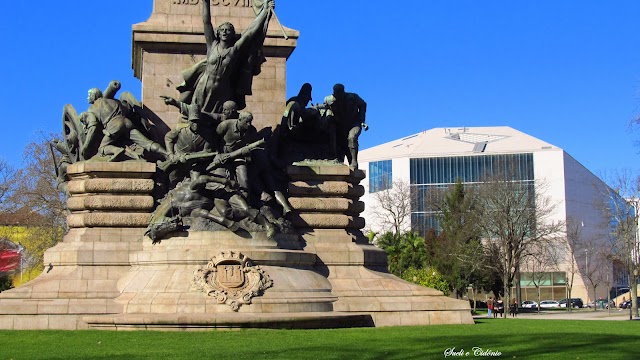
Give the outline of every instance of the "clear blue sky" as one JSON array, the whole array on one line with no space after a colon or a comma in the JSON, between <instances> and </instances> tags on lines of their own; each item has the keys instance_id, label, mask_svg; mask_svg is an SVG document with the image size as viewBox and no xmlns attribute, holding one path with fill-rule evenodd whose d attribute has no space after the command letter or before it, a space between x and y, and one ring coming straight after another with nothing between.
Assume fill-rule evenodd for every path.
<instances>
[{"instance_id":1,"label":"clear blue sky","mask_svg":"<svg viewBox=\"0 0 640 360\"><path fill-rule=\"evenodd\" d=\"M640 131L632 131L627 124L640 113L640 0L620 0L612 2L589 0L560 1L554 0L522 1L432 0L428 1L276 0L276 11L283 24L301 32L297 48L288 62L287 93L294 96L304 81L314 85L314 100L320 101L337 81L344 83L348 91L359 93L368 103L367 120L372 128L361 136L361 147L365 148L435 127L510 126L562 148L596 174L619 168L637 169L640 148L632 144L640 138ZM37 138L38 131L61 132L61 109L69 102L80 111L86 110L86 92L91 87L105 87L112 78L122 81L123 88L139 96L141 85L131 71L131 25L148 19L152 9L153 0L103 1L5 1L0 16L0 60L4 85L0 88L1 114L4 131L0 133L0 157L19 166L23 146Z\"/></svg>"}]
</instances>

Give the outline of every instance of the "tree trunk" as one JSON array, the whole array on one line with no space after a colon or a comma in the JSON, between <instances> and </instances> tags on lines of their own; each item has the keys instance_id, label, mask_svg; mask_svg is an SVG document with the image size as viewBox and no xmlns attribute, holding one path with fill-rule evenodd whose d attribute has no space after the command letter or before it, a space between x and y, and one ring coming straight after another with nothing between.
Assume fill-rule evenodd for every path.
<instances>
[{"instance_id":1,"label":"tree trunk","mask_svg":"<svg viewBox=\"0 0 640 360\"><path fill-rule=\"evenodd\" d=\"M638 298L637 290L638 286L637 281L637 275L634 274L633 270L631 270L630 273L630 282L631 284L629 285L630 291L631 308L630 319L633 319L633 317L638 317L638 301L637 296Z\"/></svg>"}]
</instances>

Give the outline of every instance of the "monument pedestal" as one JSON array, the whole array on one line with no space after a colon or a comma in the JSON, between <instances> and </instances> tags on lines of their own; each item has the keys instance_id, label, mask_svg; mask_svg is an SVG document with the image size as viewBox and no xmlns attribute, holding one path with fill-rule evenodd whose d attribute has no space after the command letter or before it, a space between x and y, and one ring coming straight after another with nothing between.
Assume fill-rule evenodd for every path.
<instances>
[{"instance_id":1,"label":"monument pedestal","mask_svg":"<svg viewBox=\"0 0 640 360\"><path fill-rule=\"evenodd\" d=\"M358 184L365 174L361 171L351 171L346 165L292 166L288 168L290 201L295 210L290 218L298 234L280 234L268 240L262 232L241 236L228 231L196 231L177 233L155 245L143 234L151 215L154 165L146 163L127 162L123 163L78 163L70 166L69 232L62 242L45 253L45 264L52 264L51 269L27 284L0 294L0 329L98 329L129 330L133 329L196 330L215 328L304 328L455 324L473 324L468 302L445 297L441 292L406 282L387 273L386 252L368 243L360 231L365 222L359 215L365 207L358 200L365 190Z\"/></svg>"},{"instance_id":2,"label":"monument pedestal","mask_svg":"<svg viewBox=\"0 0 640 360\"><path fill-rule=\"evenodd\" d=\"M142 250L131 254L131 270L120 279L121 294L115 301L123 307L122 313L117 315L89 316L84 318L90 328L119 330L124 329L196 330L210 328L328 328L362 326L373 326L369 314L339 313L333 312L333 303L338 299L331 291L331 284L326 278L313 270L317 257L313 254L298 250L286 250L278 247L278 242L299 242L297 235L279 235L277 239L270 240L265 238L263 233L253 233L251 239L244 238L227 231L194 231L182 236L173 236L153 246L150 241L145 242ZM208 295L198 284L197 273L203 269L212 269L217 262L235 264L234 260L242 258L250 259L252 265L245 271L246 277L233 284L222 284L221 276L227 269L218 268L207 276L210 286ZM251 293L245 290L245 284L253 283L249 276L258 272L268 285L262 290ZM232 298L234 292L238 292L237 307Z\"/></svg>"},{"instance_id":3,"label":"monument pedestal","mask_svg":"<svg viewBox=\"0 0 640 360\"><path fill-rule=\"evenodd\" d=\"M334 311L350 313L367 313L371 315L376 326L455 324L473 324L468 301L454 299L444 296L442 292L410 283L388 273L386 253L368 242L361 230L364 226L364 219L359 216L364 209L364 204L358 200L364 193L364 188L358 184L366 176L362 170L351 171L347 165L319 166L290 166L288 172L291 179L289 190L291 204L297 210L298 216L293 220L305 244L304 250L317 255L316 269L328 277L333 294L339 298L333 305Z\"/></svg>"}]
</instances>

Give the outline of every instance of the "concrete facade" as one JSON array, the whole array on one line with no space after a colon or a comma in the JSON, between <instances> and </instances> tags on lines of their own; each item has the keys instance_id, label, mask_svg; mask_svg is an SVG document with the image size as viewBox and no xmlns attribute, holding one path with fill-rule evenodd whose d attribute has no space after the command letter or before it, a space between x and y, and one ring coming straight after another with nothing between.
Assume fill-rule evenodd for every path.
<instances>
[{"instance_id":1,"label":"concrete facade","mask_svg":"<svg viewBox=\"0 0 640 360\"><path fill-rule=\"evenodd\" d=\"M436 128L360 151L360 164L363 169L368 169L370 163L391 159L392 179L410 182L410 159L445 157L482 156L505 154L532 154L535 181L544 184L544 193L551 198L556 207L551 219L566 222L570 220L582 224L580 237L604 246L607 238L603 235L602 222L602 213L597 204L607 188L606 184L563 150L558 147L506 126L500 127L446 128ZM575 275L572 297L580 297L586 303L600 297L606 298L608 288L602 284L595 295L592 289L587 290L587 280L581 272ZM376 228L372 210L376 205L375 197L369 191L369 177L362 182L366 190L362 200L367 206L363 215L374 230L381 230ZM563 268L569 270L572 262L576 269L585 269L589 256L581 249L572 259L568 254ZM609 267L602 276L613 279L613 270ZM475 146L479 143L485 143L484 149L480 152ZM404 229L410 229L412 225L407 221ZM556 300L566 297L564 293Z\"/></svg>"}]
</instances>

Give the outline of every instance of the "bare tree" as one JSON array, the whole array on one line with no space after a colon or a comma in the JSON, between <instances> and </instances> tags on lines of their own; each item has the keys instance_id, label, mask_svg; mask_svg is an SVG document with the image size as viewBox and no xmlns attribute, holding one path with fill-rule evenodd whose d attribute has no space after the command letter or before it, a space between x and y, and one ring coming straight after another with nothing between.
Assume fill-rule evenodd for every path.
<instances>
[{"instance_id":1,"label":"bare tree","mask_svg":"<svg viewBox=\"0 0 640 360\"><path fill-rule=\"evenodd\" d=\"M54 163L49 145L57 136L53 135L40 135L40 139L27 145L23 153L23 166L15 174L17 185L11 197L11 201L18 208L26 207L41 215L43 220L43 225L63 228L66 224L66 195L58 189Z\"/></svg>"},{"instance_id":2,"label":"bare tree","mask_svg":"<svg viewBox=\"0 0 640 360\"><path fill-rule=\"evenodd\" d=\"M611 270L611 265L613 261L613 255L611 247L604 247L600 249L602 258L605 263L605 269L604 279L603 279L606 289L612 289L613 281L613 273ZM607 296L608 312L610 316L612 306L611 291L607 291ZM614 302L613 306L615 309L616 305Z\"/></svg>"},{"instance_id":3,"label":"bare tree","mask_svg":"<svg viewBox=\"0 0 640 360\"><path fill-rule=\"evenodd\" d=\"M601 206L604 218L603 225L610 237L613 259L623 265L627 273L631 299L632 303L631 314L638 316L637 288L638 278L638 272L640 268L640 248L638 238L638 221L640 217L640 176L624 169L615 173L607 178L609 186L603 196Z\"/></svg>"},{"instance_id":4,"label":"bare tree","mask_svg":"<svg viewBox=\"0 0 640 360\"><path fill-rule=\"evenodd\" d=\"M580 221L578 221L572 217L568 217L566 224L564 241L558 241L555 247L556 251L552 254L553 264L556 270L566 274L565 285L567 304L566 302L567 311L571 312L573 307L572 294L575 277L580 274L582 269L579 265L576 256L584 251L585 239L583 235L582 229L585 225Z\"/></svg>"},{"instance_id":5,"label":"bare tree","mask_svg":"<svg viewBox=\"0 0 640 360\"><path fill-rule=\"evenodd\" d=\"M597 290L599 286L605 283L607 276L603 273L608 271L610 262L608 259L610 258L610 248L600 246L594 241L588 241L584 249L585 251L585 262L583 274L584 279L586 279L585 286L587 281L593 290L594 298L594 311L597 311ZM589 286L587 286L587 293L589 289Z\"/></svg>"},{"instance_id":6,"label":"bare tree","mask_svg":"<svg viewBox=\"0 0 640 360\"><path fill-rule=\"evenodd\" d=\"M397 235L408 229L410 222L412 207L416 202L409 183L404 180L395 180L388 189L376 192L372 194L375 200L375 204L372 208L372 217L382 229L383 232L390 231Z\"/></svg>"},{"instance_id":7,"label":"bare tree","mask_svg":"<svg viewBox=\"0 0 640 360\"><path fill-rule=\"evenodd\" d=\"M536 288L537 302L538 304L537 311L540 312L541 292L541 286L549 276L548 269L553 266L553 247L549 247L549 241L533 243L528 250L528 254L526 257L522 270L528 274L527 279Z\"/></svg>"},{"instance_id":8,"label":"bare tree","mask_svg":"<svg viewBox=\"0 0 640 360\"><path fill-rule=\"evenodd\" d=\"M27 270L36 269L42 269L44 251L53 246L61 240L66 230L66 195L57 189L57 184L54 163L49 145L56 136L52 135L47 136L41 135L39 140L28 144L23 153L23 167L14 173L15 187L7 198L7 203L11 204L11 211L15 216L20 212L30 214L24 234L19 241L24 248L24 265Z\"/></svg>"},{"instance_id":9,"label":"bare tree","mask_svg":"<svg viewBox=\"0 0 640 360\"><path fill-rule=\"evenodd\" d=\"M490 175L480 187L478 201L480 213L484 215L479 218L479 224L482 229L487 242L497 249L503 268L502 274L504 286L505 304L509 304L511 300L511 288L514 283L515 276L519 271L526 256L536 244L548 242L557 237L564 225L562 221L553 221L552 216L556 207L549 196L545 195L546 185L539 181L514 181L517 177L514 169L508 168L504 171Z\"/></svg>"},{"instance_id":10,"label":"bare tree","mask_svg":"<svg viewBox=\"0 0 640 360\"><path fill-rule=\"evenodd\" d=\"M7 211L7 202L15 190L17 184L16 177L16 170L3 159L0 159L0 211Z\"/></svg>"}]
</instances>

